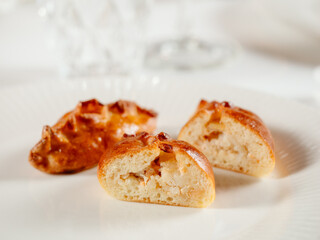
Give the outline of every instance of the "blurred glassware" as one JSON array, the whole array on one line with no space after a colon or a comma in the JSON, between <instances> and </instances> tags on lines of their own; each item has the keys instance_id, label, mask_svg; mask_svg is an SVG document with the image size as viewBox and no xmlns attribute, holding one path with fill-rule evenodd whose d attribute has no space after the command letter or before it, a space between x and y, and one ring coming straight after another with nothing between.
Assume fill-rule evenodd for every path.
<instances>
[{"instance_id":1,"label":"blurred glassware","mask_svg":"<svg viewBox=\"0 0 320 240\"><path fill-rule=\"evenodd\" d=\"M46 18L51 26L52 32L51 43L57 51L59 58L59 68L62 75L67 76L99 75L104 74L131 73L139 70L144 56L144 20L147 12L148 0L39 0L39 15Z\"/></svg>"},{"instance_id":2,"label":"blurred glassware","mask_svg":"<svg viewBox=\"0 0 320 240\"><path fill-rule=\"evenodd\" d=\"M192 4L200 3L198 1L186 0L175 0L178 19L177 29L178 33L178 39L171 39L156 43L152 45L147 49L146 56L146 64L151 67L162 68L162 67L186 70L205 68L209 68L224 64L230 59L233 58L236 52L236 46L228 43L212 42L193 36L192 27L192 19L190 19L188 12L192 8Z\"/></svg>"}]
</instances>

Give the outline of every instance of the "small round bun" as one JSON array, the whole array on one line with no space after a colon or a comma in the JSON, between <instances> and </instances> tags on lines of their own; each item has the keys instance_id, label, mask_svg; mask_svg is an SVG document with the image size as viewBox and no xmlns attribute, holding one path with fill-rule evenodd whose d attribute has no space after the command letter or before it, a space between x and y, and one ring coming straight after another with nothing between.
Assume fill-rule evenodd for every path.
<instances>
[{"instance_id":1,"label":"small round bun","mask_svg":"<svg viewBox=\"0 0 320 240\"><path fill-rule=\"evenodd\" d=\"M214 177L212 169L206 157L194 147L183 141L174 140L164 133L154 136L147 133L141 133L139 134L130 136L126 135L123 140L114 145L114 147L103 155L99 163L98 172L98 178L102 187L114 197L121 200L170 205L190 207L205 207L211 204L215 196Z\"/></svg>"},{"instance_id":2,"label":"small round bun","mask_svg":"<svg viewBox=\"0 0 320 240\"><path fill-rule=\"evenodd\" d=\"M107 105L102 104L95 99L87 101L80 102L73 111L67 113L52 127L48 126L44 126L41 140L30 150L29 160L30 164L39 170L48 173L70 173L77 172L94 167L99 161L104 151L111 147L122 138L124 133L133 134L144 131L151 132L156 128L156 113L142 108L137 105L133 102L121 100Z\"/></svg>"},{"instance_id":3,"label":"small round bun","mask_svg":"<svg viewBox=\"0 0 320 240\"><path fill-rule=\"evenodd\" d=\"M215 101L209 102L201 100L195 113L191 119L187 122L181 130L178 139L183 140L193 145L205 154L212 166L226 169L258 177L264 176L270 173L273 169L275 164L274 143L270 132L260 118L255 114L247 110L234 106L227 102L219 102Z\"/></svg>"}]
</instances>

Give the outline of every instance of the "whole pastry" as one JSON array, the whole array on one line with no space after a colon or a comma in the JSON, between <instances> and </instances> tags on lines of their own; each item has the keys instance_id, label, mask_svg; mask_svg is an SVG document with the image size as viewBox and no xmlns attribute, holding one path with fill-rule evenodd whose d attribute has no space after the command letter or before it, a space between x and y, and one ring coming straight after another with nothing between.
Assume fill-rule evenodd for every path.
<instances>
[{"instance_id":1,"label":"whole pastry","mask_svg":"<svg viewBox=\"0 0 320 240\"><path fill-rule=\"evenodd\" d=\"M186 141L193 145L205 154L212 166L226 169L254 176L260 177L269 174L273 169L275 164L274 143L270 132L263 122L256 114L238 107L233 106L227 102L216 102L218 101L209 102L201 100L195 113L191 119L187 122L180 132L178 139Z\"/></svg>"},{"instance_id":2,"label":"whole pastry","mask_svg":"<svg viewBox=\"0 0 320 240\"><path fill-rule=\"evenodd\" d=\"M98 178L102 187L114 197L121 200L191 207L205 207L211 204L215 196L215 189L213 172L209 162L204 155L188 143L171 139L167 134L163 133L153 136L146 133L142 133L135 136L127 136L102 156L98 169Z\"/></svg>"},{"instance_id":3,"label":"whole pastry","mask_svg":"<svg viewBox=\"0 0 320 240\"><path fill-rule=\"evenodd\" d=\"M74 110L67 113L52 127L48 126L44 126L41 140L30 150L29 161L33 167L47 173L71 173L80 171L91 168L97 164L104 151L110 148L121 139L124 133L133 134L145 131L152 132L156 126L156 113L150 110L143 109L133 102L120 100L116 102L105 105L100 103L95 99L78 103Z\"/></svg>"}]
</instances>

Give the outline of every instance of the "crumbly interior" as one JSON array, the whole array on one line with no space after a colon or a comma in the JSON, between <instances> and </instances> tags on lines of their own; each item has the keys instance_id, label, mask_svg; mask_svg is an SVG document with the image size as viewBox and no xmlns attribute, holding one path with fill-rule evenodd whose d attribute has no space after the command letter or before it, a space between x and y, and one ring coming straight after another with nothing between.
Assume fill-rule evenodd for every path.
<instances>
[{"instance_id":1,"label":"crumbly interior","mask_svg":"<svg viewBox=\"0 0 320 240\"><path fill-rule=\"evenodd\" d=\"M238 122L232 118L227 116L222 116L219 122L211 122L209 116L203 115L194 119L180 134L179 139L187 142L193 145L205 154L209 161L213 166L231 170L255 176L262 176L267 174L274 168L274 162L270 156L270 151L265 142L254 132L247 127Z\"/></svg>"},{"instance_id":2,"label":"crumbly interior","mask_svg":"<svg viewBox=\"0 0 320 240\"><path fill-rule=\"evenodd\" d=\"M199 168L187 154L177 154L164 152L158 149L153 151L147 150L143 150L138 153L113 160L106 168L105 179L106 188L109 193L120 200L144 202L193 207L206 207L213 201L214 195L214 187L212 182L203 170Z\"/></svg>"}]
</instances>

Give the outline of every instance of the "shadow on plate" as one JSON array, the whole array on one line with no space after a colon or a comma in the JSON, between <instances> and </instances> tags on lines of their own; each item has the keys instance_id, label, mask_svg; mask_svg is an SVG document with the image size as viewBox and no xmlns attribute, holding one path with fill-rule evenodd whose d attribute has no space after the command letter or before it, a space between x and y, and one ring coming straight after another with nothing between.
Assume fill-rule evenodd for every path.
<instances>
[{"instance_id":1,"label":"shadow on plate","mask_svg":"<svg viewBox=\"0 0 320 240\"><path fill-rule=\"evenodd\" d=\"M214 169L215 178L216 184L216 198L213 204L209 208L217 209L248 208L246 207L268 206L273 205L281 201L287 197L290 193L290 188L287 182L280 182L276 179L268 178L257 178L250 176L225 170L219 169Z\"/></svg>"},{"instance_id":2,"label":"shadow on plate","mask_svg":"<svg viewBox=\"0 0 320 240\"><path fill-rule=\"evenodd\" d=\"M307 147L302 144L301 139L295 136L290 132L286 132L281 129L275 128L271 128L271 132L275 143L276 163L274 172L271 175L271 177L276 178L282 178L296 173L313 164L309 158L307 153L308 153Z\"/></svg>"},{"instance_id":3,"label":"shadow on plate","mask_svg":"<svg viewBox=\"0 0 320 240\"><path fill-rule=\"evenodd\" d=\"M260 182L260 178L258 178L239 173L217 168L214 168L215 186L217 191L223 190L224 191L230 191L234 189L234 188L238 188L245 187L250 185L255 184Z\"/></svg>"},{"instance_id":4,"label":"shadow on plate","mask_svg":"<svg viewBox=\"0 0 320 240\"><path fill-rule=\"evenodd\" d=\"M5 180L33 180L42 179L40 180L46 179L50 176L55 176L55 177L79 174L80 175L97 175L97 167L81 172L72 174L56 174L58 175L48 174L44 173L36 169L29 163L28 159L29 153L29 149L18 149L14 152L10 152L5 155L1 157L0 166L1 172L0 177L0 181Z\"/></svg>"},{"instance_id":5,"label":"shadow on plate","mask_svg":"<svg viewBox=\"0 0 320 240\"><path fill-rule=\"evenodd\" d=\"M17 149L17 150L13 152L13 151L6 153L6 155L1 157L0 166L1 170L0 181L3 180L22 180L42 178L46 175L45 174L37 170L30 165L28 161L29 149L21 148L23 149Z\"/></svg>"},{"instance_id":6,"label":"shadow on plate","mask_svg":"<svg viewBox=\"0 0 320 240\"><path fill-rule=\"evenodd\" d=\"M220 169L214 169L216 184L216 199L211 208L229 208L266 205L277 203L290 195L290 187L287 182L279 181L280 179L296 173L313 164L308 155L307 147L300 138L295 136L294 133L284 131L284 130L276 128L270 128L275 142L276 164L274 171L268 176L264 178L257 178Z\"/></svg>"},{"instance_id":7,"label":"shadow on plate","mask_svg":"<svg viewBox=\"0 0 320 240\"><path fill-rule=\"evenodd\" d=\"M173 220L186 217L192 215L196 214L200 214L205 209L168 206L156 204L140 203L130 202L126 202L114 199L109 199L101 198L100 204L101 214L102 219L105 219L107 225L108 219L112 219L120 228L124 220L128 224L135 225L137 221L140 222L152 222L153 220L157 222L164 222L168 220ZM115 211L118 207L119 211Z\"/></svg>"},{"instance_id":8,"label":"shadow on plate","mask_svg":"<svg viewBox=\"0 0 320 240\"><path fill-rule=\"evenodd\" d=\"M49 216L48 221L53 224L56 222L63 222L66 218L69 221L76 221L78 227L84 227L89 229L101 225L105 231L114 231L125 232L127 228L138 227L136 223L142 223L146 225L156 222L166 225L168 221L173 224L179 224L179 219L189 217L189 220L192 221L192 216L202 213L205 209L188 208L180 207L175 207L162 205L141 203L120 201L110 196L100 185L96 178L80 178L74 179L62 177L61 181L52 181L48 184L41 185L32 185L29 190L39 210L37 214Z\"/></svg>"}]
</instances>

